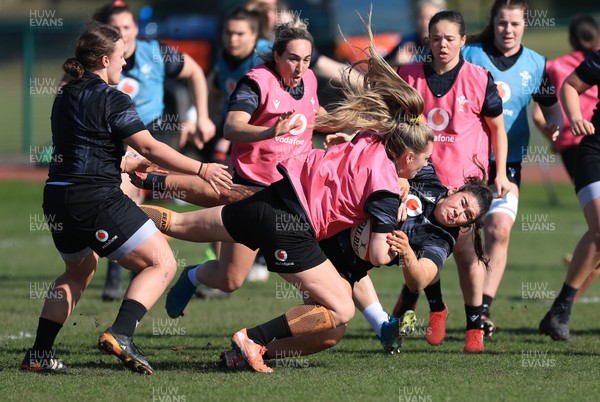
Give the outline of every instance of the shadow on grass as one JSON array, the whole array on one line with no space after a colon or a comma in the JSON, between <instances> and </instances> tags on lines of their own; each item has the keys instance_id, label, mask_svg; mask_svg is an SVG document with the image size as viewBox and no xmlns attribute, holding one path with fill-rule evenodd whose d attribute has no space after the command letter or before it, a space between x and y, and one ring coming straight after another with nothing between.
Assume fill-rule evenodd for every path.
<instances>
[{"instance_id":1,"label":"shadow on grass","mask_svg":"<svg viewBox=\"0 0 600 402\"><path fill-rule=\"evenodd\" d=\"M438 355L438 354L455 356L460 355L509 356L521 357L523 350L493 350L493 346L489 344L484 353L480 353L470 354L463 352L463 345L464 339L457 342L446 340L442 345L436 346L428 346L424 348L413 343L405 343L399 353L389 355L391 359L398 355ZM568 348L569 343L563 343L565 350L547 349L548 344L536 342L537 348L534 349L545 351L552 355L591 357L595 358L600 356L600 353L594 352L576 351ZM375 347L366 348L361 350L337 349L332 350L332 353L338 353L345 356L358 358L373 354L387 355L381 348ZM418 349L414 348L416 345Z\"/></svg>"},{"instance_id":2,"label":"shadow on grass","mask_svg":"<svg viewBox=\"0 0 600 402\"><path fill-rule=\"evenodd\" d=\"M157 374L160 372L203 373L207 374L212 373L221 373L226 374L251 372L251 369L226 369L224 365L217 358L213 360L199 360L184 362L178 362L154 361L150 363ZM69 364L68 367L74 369L103 369L129 373L130 371L120 364L116 357L114 363L108 361L96 362L98 361L90 362ZM320 367L327 367L327 364L317 364L313 361L307 364L298 359L291 359L285 362L273 360L267 360L266 364L275 369L295 369L302 370ZM130 374L138 374L132 372Z\"/></svg>"}]
</instances>

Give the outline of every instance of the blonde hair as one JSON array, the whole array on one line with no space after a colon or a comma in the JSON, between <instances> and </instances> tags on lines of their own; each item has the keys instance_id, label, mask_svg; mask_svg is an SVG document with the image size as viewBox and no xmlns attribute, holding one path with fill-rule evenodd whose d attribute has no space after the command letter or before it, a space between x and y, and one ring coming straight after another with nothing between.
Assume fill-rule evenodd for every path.
<instances>
[{"instance_id":1,"label":"blonde hair","mask_svg":"<svg viewBox=\"0 0 600 402\"><path fill-rule=\"evenodd\" d=\"M334 109L329 113L317 116L314 125L317 130L321 129L329 131L334 130L338 131L348 128L352 128L362 131L372 130L380 134L381 140L385 146L388 157L395 159L408 149L420 153L425 151L429 143L433 141L434 137L432 130L423 123L424 101L418 91L405 82L387 62L380 56L375 47L373 34L371 28L371 11L368 16L368 23L361 19L366 26L370 42L368 49L368 59L360 61L347 68L341 78L341 88L345 99L334 104ZM351 72L357 65L367 63L367 69L361 86L354 84L351 77Z\"/></svg>"}]
</instances>

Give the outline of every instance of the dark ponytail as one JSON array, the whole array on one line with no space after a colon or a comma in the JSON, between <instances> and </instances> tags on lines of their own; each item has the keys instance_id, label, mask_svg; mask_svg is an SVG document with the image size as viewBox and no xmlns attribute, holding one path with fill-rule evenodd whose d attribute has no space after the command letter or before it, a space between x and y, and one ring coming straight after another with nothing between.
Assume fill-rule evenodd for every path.
<instances>
[{"instance_id":1,"label":"dark ponytail","mask_svg":"<svg viewBox=\"0 0 600 402\"><path fill-rule=\"evenodd\" d=\"M487 270L489 267L489 258L486 257L484 247L481 231L484 225L485 217L490 208L493 198L493 193L486 183L487 179L485 169L475 155L472 162L478 167L481 172L482 176L470 176L465 179L465 184L456 191L459 192L468 192L472 194L477 201L480 211L479 217L473 222L469 226L465 227L465 231L472 230L474 250L478 260L484 264Z\"/></svg>"},{"instance_id":2,"label":"dark ponytail","mask_svg":"<svg viewBox=\"0 0 600 402\"><path fill-rule=\"evenodd\" d=\"M62 68L70 77L72 79L78 79L82 77L85 71L83 65L75 58L69 58L63 63Z\"/></svg>"}]
</instances>

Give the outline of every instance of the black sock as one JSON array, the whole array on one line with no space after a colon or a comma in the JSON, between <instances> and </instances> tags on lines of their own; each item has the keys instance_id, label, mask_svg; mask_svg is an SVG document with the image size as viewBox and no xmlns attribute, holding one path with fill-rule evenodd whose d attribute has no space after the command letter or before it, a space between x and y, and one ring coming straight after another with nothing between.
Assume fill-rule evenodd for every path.
<instances>
[{"instance_id":1,"label":"black sock","mask_svg":"<svg viewBox=\"0 0 600 402\"><path fill-rule=\"evenodd\" d=\"M38 326L35 341L32 349L36 350L45 351L50 351L52 348L55 340L57 336L63 325L44 318L40 317L38 322Z\"/></svg>"},{"instance_id":2,"label":"black sock","mask_svg":"<svg viewBox=\"0 0 600 402\"><path fill-rule=\"evenodd\" d=\"M481 314L482 316L483 307L482 305L476 306L471 306L465 305L466 319L467 323L466 330L475 329L481 329L482 327Z\"/></svg>"},{"instance_id":3,"label":"black sock","mask_svg":"<svg viewBox=\"0 0 600 402\"><path fill-rule=\"evenodd\" d=\"M280 339L292 336L285 314L278 317L256 327L247 329L248 337L258 344L265 346L274 339Z\"/></svg>"},{"instance_id":4,"label":"black sock","mask_svg":"<svg viewBox=\"0 0 600 402\"><path fill-rule=\"evenodd\" d=\"M559 294L556 298L552 306L551 311L560 314L565 312L569 314L576 294L578 289L573 288L566 284L564 284Z\"/></svg>"},{"instance_id":5,"label":"black sock","mask_svg":"<svg viewBox=\"0 0 600 402\"><path fill-rule=\"evenodd\" d=\"M402 316L407 310L414 310L417 301L420 293L412 293L405 283L404 285L396 305L394 308L392 316L397 318Z\"/></svg>"},{"instance_id":6,"label":"black sock","mask_svg":"<svg viewBox=\"0 0 600 402\"><path fill-rule=\"evenodd\" d=\"M442 298L441 287L441 281L439 280L434 283L427 286L424 290L428 300L431 312L438 312L442 311L446 308Z\"/></svg>"},{"instance_id":7,"label":"black sock","mask_svg":"<svg viewBox=\"0 0 600 402\"><path fill-rule=\"evenodd\" d=\"M129 299L130 300L124 300L121 306L118 314L111 328L116 333L132 337L137 326L147 312L147 309L137 301Z\"/></svg>"},{"instance_id":8,"label":"black sock","mask_svg":"<svg viewBox=\"0 0 600 402\"><path fill-rule=\"evenodd\" d=\"M494 299L494 298L488 295L484 294L483 295L483 312L482 314L488 316L486 317L491 317L491 313L490 311L492 303Z\"/></svg>"}]
</instances>

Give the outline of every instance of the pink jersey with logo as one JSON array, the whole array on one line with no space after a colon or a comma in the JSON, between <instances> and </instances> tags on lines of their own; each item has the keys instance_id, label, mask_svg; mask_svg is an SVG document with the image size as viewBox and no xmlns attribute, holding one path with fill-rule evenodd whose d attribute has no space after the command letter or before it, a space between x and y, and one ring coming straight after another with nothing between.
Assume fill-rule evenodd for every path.
<instances>
[{"instance_id":1,"label":"pink jersey with logo","mask_svg":"<svg viewBox=\"0 0 600 402\"><path fill-rule=\"evenodd\" d=\"M435 136L432 158L437 174L443 185L449 188L463 186L464 178L473 175L481 176L480 170L471 162L474 154L487 171L490 157L490 138L483 118L480 114L485 98L488 79L486 70L465 61L459 72L451 89L444 96L437 98L429 89L424 72L423 63L417 63L400 68L398 72L401 77L412 86L419 91L424 100L424 115Z\"/></svg>"},{"instance_id":2,"label":"pink jersey with logo","mask_svg":"<svg viewBox=\"0 0 600 402\"><path fill-rule=\"evenodd\" d=\"M578 51L573 51L573 52L548 62L546 67L553 84L559 90L566 79L585 58L584 52ZM576 145L582 140L583 136L573 136L571 129L571 125L563 109L564 129L562 134L553 145L554 151L561 152L570 147ZM597 86L593 86L585 92L580 95L581 110L583 118L590 121L598 99L598 90ZM560 104L562 109L562 102L558 96Z\"/></svg>"},{"instance_id":3,"label":"pink jersey with logo","mask_svg":"<svg viewBox=\"0 0 600 402\"><path fill-rule=\"evenodd\" d=\"M282 178L276 167L278 163L299 154L304 153L312 149L313 122L319 109L319 104L317 96L317 81L313 72L309 68L303 76L304 94L300 100L296 100L287 92L280 79L273 71L262 64L252 69L247 75L259 84L261 95L260 104L248 123L257 126L271 127L282 113L294 109L295 113L290 117L290 126L300 121L302 126L284 135L265 140L247 143L241 143L233 142L231 159L236 173L244 179L268 185Z\"/></svg>"},{"instance_id":4,"label":"pink jersey with logo","mask_svg":"<svg viewBox=\"0 0 600 402\"><path fill-rule=\"evenodd\" d=\"M368 197L378 191L386 191L397 195L399 192L398 175L395 163L388 158L383 145L379 140L377 135L366 132L359 135L350 143L334 146L326 150L313 150L304 155L304 159L294 158L286 161L281 164L294 188L297 196L315 231L317 240L328 238L341 231L357 225L370 217L364 209Z\"/></svg>"}]
</instances>

